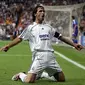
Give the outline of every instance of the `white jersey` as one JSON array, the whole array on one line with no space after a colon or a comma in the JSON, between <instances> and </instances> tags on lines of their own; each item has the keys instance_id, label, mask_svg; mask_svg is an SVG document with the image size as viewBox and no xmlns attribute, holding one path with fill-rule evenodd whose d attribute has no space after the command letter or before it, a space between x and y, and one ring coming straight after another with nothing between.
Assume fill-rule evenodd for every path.
<instances>
[{"instance_id":1,"label":"white jersey","mask_svg":"<svg viewBox=\"0 0 85 85\"><path fill-rule=\"evenodd\" d=\"M51 41L55 33L54 27L53 29L50 25L44 24L37 24L35 21L34 23L30 25L23 31L19 37L20 38L22 38L24 40L29 40L30 47L32 52L36 50L41 50L45 51L46 50L50 51L54 51L52 47Z\"/></svg>"},{"instance_id":2,"label":"white jersey","mask_svg":"<svg viewBox=\"0 0 85 85\"><path fill-rule=\"evenodd\" d=\"M52 47L51 41L55 33L55 30L50 26L46 24L38 24L34 22L32 25L30 25L23 31L19 37L20 38L21 38L25 40L29 40L30 47L32 52L32 64L29 71L27 72L29 73L33 73L39 75L37 76L41 75L41 74L43 71L44 69L51 77L54 73L59 72L63 71L62 70L57 62L53 52L54 51Z\"/></svg>"}]
</instances>

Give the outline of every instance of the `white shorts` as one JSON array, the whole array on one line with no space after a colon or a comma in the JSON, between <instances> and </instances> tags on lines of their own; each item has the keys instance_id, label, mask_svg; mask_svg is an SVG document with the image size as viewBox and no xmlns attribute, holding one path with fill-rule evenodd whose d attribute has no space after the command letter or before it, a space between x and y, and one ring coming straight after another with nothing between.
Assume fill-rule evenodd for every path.
<instances>
[{"instance_id":1,"label":"white shorts","mask_svg":"<svg viewBox=\"0 0 85 85\"><path fill-rule=\"evenodd\" d=\"M52 76L54 73L58 72L61 72L62 70L60 67L60 66L57 62L53 52L33 52L33 57L32 55L33 59L33 62L29 71L27 72L29 73L33 73L39 75L41 75L43 71L45 71L50 75L48 76Z\"/></svg>"}]
</instances>

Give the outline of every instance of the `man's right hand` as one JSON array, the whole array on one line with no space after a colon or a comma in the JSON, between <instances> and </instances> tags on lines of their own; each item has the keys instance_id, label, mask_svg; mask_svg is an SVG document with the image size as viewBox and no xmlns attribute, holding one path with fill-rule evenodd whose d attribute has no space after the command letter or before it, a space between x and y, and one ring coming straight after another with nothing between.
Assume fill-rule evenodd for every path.
<instances>
[{"instance_id":1,"label":"man's right hand","mask_svg":"<svg viewBox=\"0 0 85 85\"><path fill-rule=\"evenodd\" d=\"M7 45L5 46L1 48L0 47L0 51L4 51L7 52L9 48L9 46Z\"/></svg>"}]
</instances>

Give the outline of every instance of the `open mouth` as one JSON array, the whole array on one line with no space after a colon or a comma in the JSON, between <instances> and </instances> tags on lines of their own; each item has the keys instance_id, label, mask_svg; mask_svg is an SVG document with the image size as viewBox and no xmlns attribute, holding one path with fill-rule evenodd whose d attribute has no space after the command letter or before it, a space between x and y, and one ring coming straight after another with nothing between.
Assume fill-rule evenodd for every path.
<instances>
[{"instance_id":1,"label":"open mouth","mask_svg":"<svg viewBox=\"0 0 85 85\"><path fill-rule=\"evenodd\" d=\"M44 15L41 16L44 18Z\"/></svg>"}]
</instances>

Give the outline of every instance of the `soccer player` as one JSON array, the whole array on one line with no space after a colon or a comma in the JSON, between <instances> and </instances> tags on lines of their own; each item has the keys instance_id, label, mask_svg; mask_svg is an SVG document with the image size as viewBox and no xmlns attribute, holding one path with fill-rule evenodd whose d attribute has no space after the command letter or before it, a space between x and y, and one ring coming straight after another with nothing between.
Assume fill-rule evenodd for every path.
<instances>
[{"instance_id":1,"label":"soccer player","mask_svg":"<svg viewBox=\"0 0 85 85\"><path fill-rule=\"evenodd\" d=\"M78 38L77 40L78 36L78 22L75 18L75 16L72 16L72 23L73 31L72 36L72 40L74 43L78 43Z\"/></svg>"},{"instance_id":2,"label":"soccer player","mask_svg":"<svg viewBox=\"0 0 85 85\"><path fill-rule=\"evenodd\" d=\"M53 76L57 82L63 82L65 81L65 77L61 67L60 66L56 60L55 56L54 55L54 51L52 47L51 40L54 36L55 37L70 45L74 47L78 50L80 51L83 47L81 45L73 43L73 42L68 39L67 39L57 32L49 25L48 24L44 24L43 22L45 14L45 10L43 6L39 5L34 8L32 16L33 16L33 20L34 22L25 29L24 30L20 35L11 42L5 46L0 49L0 51L7 51L12 47L19 43L23 40L28 40L29 42L32 53L32 64L30 68L30 69L27 74L26 74L22 72L19 73L14 75L12 78L12 80L19 80L19 78L22 82L29 83L34 83L36 79L40 76L41 76L42 72L45 71L47 72L49 76Z\"/></svg>"}]
</instances>

